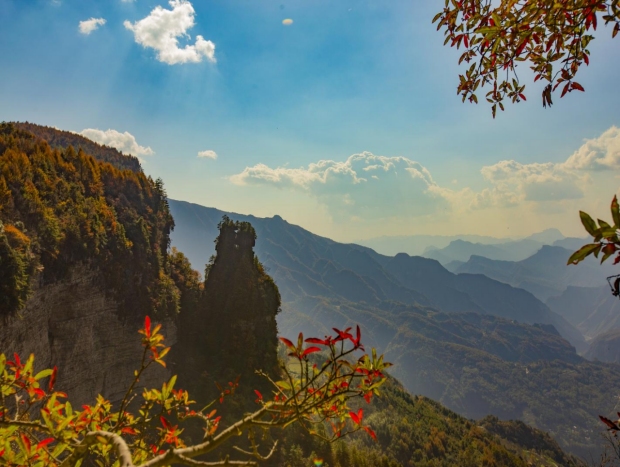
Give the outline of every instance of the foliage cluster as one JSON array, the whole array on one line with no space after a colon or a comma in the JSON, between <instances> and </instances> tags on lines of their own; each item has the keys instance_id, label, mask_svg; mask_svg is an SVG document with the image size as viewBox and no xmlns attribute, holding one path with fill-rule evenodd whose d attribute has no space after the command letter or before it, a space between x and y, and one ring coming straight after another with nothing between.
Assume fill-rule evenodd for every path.
<instances>
[{"instance_id":1,"label":"foliage cluster","mask_svg":"<svg viewBox=\"0 0 620 467\"><path fill-rule=\"evenodd\" d=\"M560 85L562 98L567 92L585 90L575 79L581 66L590 64L589 44L593 39L599 21L612 25L614 38L620 30L620 5L618 0L499 0L446 0L444 9L434 17L438 29L444 29L445 43L458 48L465 47L458 62L472 64L460 77L457 93L471 102L478 103L477 90L488 85L493 88L486 93L486 100L491 103L494 118L498 106L503 111L505 99L516 103L525 100L525 88L516 72L519 62L529 62L535 81L540 80L547 83L542 93L543 106L552 106L552 94Z\"/></svg>"},{"instance_id":2,"label":"foliage cluster","mask_svg":"<svg viewBox=\"0 0 620 467\"><path fill-rule=\"evenodd\" d=\"M164 346L159 324L153 328L148 315L140 332L144 349L140 369L135 372L135 378L116 411L110 402L99 395L95 404L83 406L81 410L73 409L65 394L54 390L57 368L34 372L34 355L22 363L18 355L9 362L4 354L0 355L0 460L11 465L54 466L77 466L83 463L110 466L114 465L154 467L172 465L258 465L252 458L266 460L274 453L277 441L265 455L260 454L258 440L267 431L297 423L307 432L329 442L361 430L377 438L364 419L364 410L350 411L349 401L363 396L368 402L387 378L383 372L389 365L373 351L371 357L365 354L351 362L348 357L364 349L358 332L356 338L347 331L338 331L337 337L322 340L300 336L296 346L291 343L291 359L295 361L296 371L284 370L285 379L277 382L264 375L271 384L271 392L264 395L256 390L258 408L227 427L213 407L215 401L200 410L195 409L187 391L175 389L176 375L159 389L143 389L140 408L133 413L129 411L130 402L139 397L136 383L152 363L165 364L163 359L170 349ZM244 460L231 462L228 457L213 462L193 460L218 449L233 437L246 433L248 447L234 446ZM198 419L203 423L204 434L202 442L192 443L184 437L184 424L189 419ZM319 364L311 364L307 356L316 352L324 352L327 358ZM238 384L231 382L229 388L222 392L219 402L233 395Z\"/></svg>"},{"instance_id":3,"label":"foliage cluster","mask_svg":"<svg viewBox=\"0 0 620 467\"><path fill-rule=\"evenodd\" d=\"M11 124L2 123L0 127L0 220L4 226L0 235L0 261L2 273L3 298L0 302L0 315L6 315L19 309L35 279L44 284L64 278L74 262L87 262L103 271L109 289L117 292L116 297L124 310L138 310L156 312L178 312L180 293L170 277L170 265L168 259L169 235L173 225L162 182L153 180L139 171L119 168L109 163L99 161L80 150L76 152L71 145L65 149L52 149L48 143ZM116 163L127 157L117 153Z\"/></svg>"}]
</instances>

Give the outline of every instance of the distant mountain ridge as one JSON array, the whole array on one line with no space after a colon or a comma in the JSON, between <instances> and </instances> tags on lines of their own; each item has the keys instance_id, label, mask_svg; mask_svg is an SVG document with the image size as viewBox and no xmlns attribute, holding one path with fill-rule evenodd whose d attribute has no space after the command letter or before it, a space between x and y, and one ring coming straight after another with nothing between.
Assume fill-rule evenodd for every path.
<instances>
[{"instance_id":1,"label":"distant mountain ridge","mask_svg":"<svg viewBox=\"0 0 620 467\"><path fill-rule=\"evenodd\" d=\"M595 287L606 284L606 277L614 273L614 267L607 263L601 265L592 257L576 266L567 266L567 260L574 251L558 246L545 245L535 254L524 260L516 262L494 260L478 256L472 256L469 261L456 267L453 271L458 274L463 273L482 274L497 280L529 291L541 300L545 301L551 297L561 295L568 286Z\"/></svg>"},{"instance_id":2,"label":"distant mountain ridge","mask_svg":"<svg viewBox=\"0 0 620 467\"><path fill-rule=\"evenodd\" d=\"M445 236L437 235L382 236L358 241L356 243L370 248L383 255L394 256L399 253L406 253L413 256L418 255L424 256L429 252L435 250L441 250L447 247L453 242L461 241L471 244L492 246L496 245L510 248L509 244L523 242L535 242L540 245L545 244L551 244L566 237L557 229L552 228L536 233L524 238L511 238L507 237L501 238L479 235L467 235L469 234ZM445 263L455 259L445 258Z\"/></svg>"}]
</instances>

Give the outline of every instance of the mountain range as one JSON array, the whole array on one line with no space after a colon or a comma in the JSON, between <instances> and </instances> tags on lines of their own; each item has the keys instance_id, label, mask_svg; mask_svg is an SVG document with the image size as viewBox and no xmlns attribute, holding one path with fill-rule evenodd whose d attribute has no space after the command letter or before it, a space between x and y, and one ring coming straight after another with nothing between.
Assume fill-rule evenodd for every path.
<instances>
[{"instance_id":1,"label":"mountain range","mask_svg":"<svg viewBox=\"0 0 620 467\"><path fill-rule=\"evenodd\" d=\"M558 246L543 245L541 249L531 256L521 261L504 261L494 260L480 256L473 256L465 263L459 265L452 270L456 273L483 274L489 277L529 291L543 301L547 300L552 297L561 295L569 286L588 287L599 287L607 284L606 277L615 274L615 267L608 262L602 265L598 264L597 258L591 257L576 266L567 266L567 260L574 251Z\"/></svg>"},{"instance_id":2,"label":"mountain range","mask_svg":"<svg viewBox=\"0 0 620 467\"><path fill-rule=\"evenodd\" d=\"M392 372L413 393L431 397L469 418L479 418L491 413L506 419L520 419L531 425L549 432L567 449L584 456L598 452L599 440L591 434L600 429L596 416L614 406L613 395L603 388L620 385L620 368L589 361L579 356L575 350L585 351L587 347L581 332L531 293L481 274L453 274L435 260L401 254L386 256L360 245L338 243L286 222L281 217L265 218L235 214L180 201L168 200L177 226L172 234L172 244L183 251L197 268L206 263L213 252L211 245L221 216L252 223L258 235L256 253L281 290L283 312L279 316L279 331L285 334L298 330L315 334L331 334L331 327L346 327L359 323L369 344L374 345L396 364Z\"/></svg>"}]
</instances>

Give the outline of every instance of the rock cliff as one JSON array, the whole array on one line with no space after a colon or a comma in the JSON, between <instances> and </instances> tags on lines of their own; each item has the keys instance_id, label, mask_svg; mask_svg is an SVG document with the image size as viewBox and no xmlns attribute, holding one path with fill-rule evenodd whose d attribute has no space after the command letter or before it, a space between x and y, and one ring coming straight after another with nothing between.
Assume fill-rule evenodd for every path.
<instances>
[{"instance_id":1,"label":"rock cliff","mask_svg":"<svg viewBox=\"0 0 620 467\"><path fill-rule=\"evenodd\" d=\"M102 275L82 264L73 268L66 278L60 282L36 288L26 305L17 315L5 318L0 329L0 349L7 355L17 354L24 358L34 352L36 368L40 369L58 366L57 389L68 393L75 406L93 402L99 393L112 401L120 401L132 380L134 370L139 368L141 354L140 335L136 332L142 322L137 319L124 319L118 311L118 305L105 289ZM171 376L171 370L154 364L145 374L140 384L149 387L160 387L162 382ZM176 324L169 319L163 323L163 333L169 346L177 340Z\"/></svg>"}]
</instances>

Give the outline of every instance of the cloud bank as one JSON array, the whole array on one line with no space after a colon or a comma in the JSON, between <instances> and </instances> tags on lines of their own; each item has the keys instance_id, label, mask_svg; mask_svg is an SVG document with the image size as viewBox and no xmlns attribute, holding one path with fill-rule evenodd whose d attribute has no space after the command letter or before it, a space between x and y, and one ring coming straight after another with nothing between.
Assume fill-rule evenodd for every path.
<instances>
[{"instance_id":1,"label":"cloud bank","mask_svg":"<svg viewBox=\"0 0 620 467\"><path fill-rule=\"evenodd\" d=\"M231 182L238 185L272 186L277 188L305 192L325 206L334 218L375 220L385 218L426 216L457 211L462 214L483 209L500 209L524 206L528 209L539 206L548 210L562 202L583 199L594 185L591 174L603 171L616 171L620 169L620 129L614 126L596 138L584 141L583 145L563 162L557 163L547 162L523 164L514 160L505 160L482 168L480 172L488 187L476 191L466 188L459 191L439 185L423 165L408 158L378 156L368 152L353 155L344 161L322 160L297 169L284 166L274 168L261 163L246 168L241 172L229 178Z\"/></svg>"},{"instance_id":2,"label":"cloud bank","mask_svg":"<svg viewBox=\"0 0 620 467\"><path fill-rule=\"evenodd\" d=\"M106 25L106 20L103 18L90 18L89 20L81 21L79 23L79 30L81 34L88 35L92 33L92 32L96 30L101 26Z\"/></svg>"},{"instance_id":3,"label":"cloud bank","mask_svg":"<svg viewBox=\"0 0 620 467\"><path fill-rule=\"evenodd\" d=\"M613 126L597 138L586 140L583 145L562 163L540 163L522 164L512 160L499 162L481 169L482 176L494 186L478 193L472 203L472 208L505 207L515 206L528 201L557 201L583 198L590 178L589 172L599 172L605 170L620 170L620 129Z\"/></svg>"},{"instance_id":4,"label":"cloud bank","mask_svg":"<svg viewBox=\"0 0 620 467\"><path fill-rule=\"evenodd\" d=\"M412 216L421 216L450 209L450 197L454 192L441 188L436 184L428 170L419 163L403 157L392 157L378 156L368 152L350 156L345 162L322 160L307 167L297 168L280 167L271 168L264 164L257 164L229 178L231 182L238 185L269 185L285 189L302 190L317 198L321 203L326 205L332 216L358 217L367 219L372 218L376 219L403 215Z\"/></svg>"},{"instance_id":5,"label":"cloud bank","mask_svg":"<svg viewBox=\"0 0 620 467\"><path fill-rule=\"evenodd\" d=\"M85 137L100 144L115 148L124 153L136 156L146 156L155 155L154 151L149 147L142 146L138 144L135 137L128 132L122 133L112 129L105 131L97 129L84 129L80 134Z\"/></svg>"},{"instance_id":6,"label":"cloud bank","mask_svg":"<svg viewBox=\"0 0 620 467\"><path fill-rule=\"evenodd\" d=\"M125 20L124 27L133 32L136 42L146 48L151 48L157 51L157 59L161 62L171 65L189 63L198 63L205 59L211 62L216 62L215 55L215 44L204 39L202 35L197 35L194 45L189 44L182 48L179 45L179 37L191 39L187 31L195 26L195 11L191 3L186 0L170 0L169 3L172 9L168 10L160 6L155 7L148 16L134 23Z\"/></svg>"}]
</instances>

